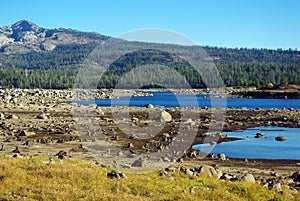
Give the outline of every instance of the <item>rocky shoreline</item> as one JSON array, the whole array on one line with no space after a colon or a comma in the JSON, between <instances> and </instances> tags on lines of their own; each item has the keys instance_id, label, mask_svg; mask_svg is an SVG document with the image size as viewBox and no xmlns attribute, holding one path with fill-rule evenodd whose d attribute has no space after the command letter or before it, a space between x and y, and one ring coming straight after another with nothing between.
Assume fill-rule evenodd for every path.
<instances>
[{"instance_id":1,"label":"rocky shoreline","mask_svg":"<svg viewBox=\"0 0 300 201\"><path fill-rule=\"evenodd\" d=\"M80 106L76 104L55 104L59 102L72 101L72 90L17 90L0 90L0 154L12 157L46 156L53 158L57 157L61 159L75 158L97 162L84 146L84 140L89 140L97 142L97 131L103 133L109 142L121 149L123 153L132 153L137 154L157 152L166 148L176 137L176 132L182 127L187 128L197 128L197 133L193 144L198 144L208 140L211 144L241 139L222 135L218 128L222 127L222 131L234 131L259 126L275 126L300 128L300 111L293 109L229 109L189 108L184 108L190 116L186 116L185 120L181 118L182 110L178 108L156 108L150 105L143 107L119 107L115 108L107 107L99 107L95 105L85 106ZM269 183L269 189L278 183L288 185L298 190L300 185L299 177L295 172L299 171L300 161L280 160L226 159L221 161L219 157L209 157L198 159L201 154L190 149L179 162L172 163L172 159L163 158L177 167L179 171L183 171L195 175L199 173L199 165L206 165L213 167L217 166L223 174L217 178L235 181L246 174L252 174L255 180L265 185ZM120 129L113 115L114 109L118 111L118 115L129 112L129 117L122 119L131 125L130 129L139 128L145 128L152 123L166 123L162 130L148 139L139 139L138 137L130 136ZM89 118L96 122L97 128L90 130L86 129L80 120L81 116L81 111L83 116L92 114ZM93 92L80 93L80 99L88 99L94 96ZM159 116L153 120L148 115L155 110ZM106 97L109 93L103 90L98 97ZM217 119L212 115L224 114L224 119ZM80 135L80 131L87 131L85 138ZM291 174L295 174L293 179Z\"/></svg>"}]
</instances>

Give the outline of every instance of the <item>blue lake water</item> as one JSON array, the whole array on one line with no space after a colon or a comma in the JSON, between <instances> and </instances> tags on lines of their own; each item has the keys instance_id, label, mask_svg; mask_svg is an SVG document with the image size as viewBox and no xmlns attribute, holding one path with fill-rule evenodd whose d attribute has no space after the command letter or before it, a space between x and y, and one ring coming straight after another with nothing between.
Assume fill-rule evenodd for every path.
<instances>
[{"instance_id":1,"label":"blue lake water","mask_svg":"<svg viewBox=\"0 0 300 201\"><path fill-rule=\"evenodd\" d=\"M236 158L275 159L291 159L300 160L300 128L293 128L271 127L257 127L241 131L229 132L224 132L225 135L239 137L246 139L232 142L221 143L214 146L211 152L217 155L219 153L224 153L228 157ZM194 145L193 148L195 149L202 150L206 148L211 145L205 144L203 145ZM254 138L255 134L262 132L266 134L263 138ZM283 136L288 140L284 141L276 141L274 137Z\"/></svg>"},{"instance_id":2,"label":"blue lake water","mask_svg":"<svg viewBox=\"0 0 300 201\"><path fill-rule=\"evenodd\" d=\"M155 106L176 107L212 107L216 108L220 107L222 108L227 107L240 108L245 107L250 109L261 108L279 108L277 109L285 108L289 108L300 109L300 99L260 99L238 98L206 98L210 95L205 95L201 94L196 96L187 94L182 95L175 95L170 92L152 92L153 96L129 97L122 97L118 99L106 99L83 101L78 101L79 104L87 105L90 104L96 104L99 106L136 106L141 107L147 104L151 104Z\"/></svg>"}]
</instances>

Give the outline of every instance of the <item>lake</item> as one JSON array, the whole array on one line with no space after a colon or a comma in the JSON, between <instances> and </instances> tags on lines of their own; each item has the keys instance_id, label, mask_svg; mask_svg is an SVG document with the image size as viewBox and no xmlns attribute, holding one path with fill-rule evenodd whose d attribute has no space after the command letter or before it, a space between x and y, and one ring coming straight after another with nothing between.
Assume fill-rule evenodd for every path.
<instances>
[{"instance_id":1,"label":"lake","mask_svg":"<svg viewBox=\"0 0 300 201\"><path fill-rule=\"evenodd\" d=\"M228 132L224 132L225 135L244 138L246 139L232 142L221 143L216 145L213 147L212 152L216 155L219 153L223 153L227 156L233 158L274 159L291 159L300 160L300 128L266 127L257 127L240 131ZM208 149L210 145L206 144L202 145L194 145L193 148L199 150ZM274 137L283 136L288 140L284 141L276 141ZM263 132L265 136L261 138L254 138L255 134Z\"/></svg>"},{"instance_id":2,"label":"lake","mask_svg":"<svg viewBox=\"0 0 300 201\"><path fill-rule=\"evenodd\" d=\"M289 108L300 109L300 99L261 99L239 98L209 98L210 95L206 94L200 94L195 96L190 94L184 94L176 95L170 92L150 92L154 95L152 96L125 97L121 97L117 99L106 99L83 101L78 101L76 102L83 105L96 104L99 106L136 106L141 107L147 104L151 104L155 106L174 107L212 107L216 108L218 107L225 108L223 107L232 108L240 108L245 107L250 109L261 108L276 108L280 109L285 108Z\"/></svg>"}]
</instances>

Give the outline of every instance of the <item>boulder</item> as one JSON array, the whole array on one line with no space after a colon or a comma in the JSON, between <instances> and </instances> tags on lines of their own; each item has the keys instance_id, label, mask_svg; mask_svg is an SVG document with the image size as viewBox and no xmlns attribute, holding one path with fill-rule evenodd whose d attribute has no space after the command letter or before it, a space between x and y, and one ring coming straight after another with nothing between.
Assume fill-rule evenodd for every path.
<instances>
[{"instance_id":1,"label":"boulder","mask_svg":"<svg viewBox=\"0 0 300 201\"><path fill-rule=\"evenodd\" d=\"M67 157L67 152L62 150L58 152L55 156L57 156L59 159L63 159L66 155Z\"/></svg>"},{"instance_id":2,"label":"boulder","mask_svg":"<svg viewBox=\"0 0 300 201\"><path fill-rule=\"evenodd\" d=\"M285 141L286 139L286 138L282 136L278 136L274 139L277 141Z\"/></svg>"},{"instance_id":3,"label":"boulder","mask_svg":"<svg viewBox=\"0 0 300 201\"><path fill-rule=\"evenodd\" d=\"M150 109L155 107L151 104L146 104L148 105L143 106Z\"/></svg>"},{"instance_id":4,"label":"boulder","mask_svg":"<svg viewBox=\"0 0 300 201\"><path fill-rule=\"evenodd\" d=\"M135 161L130 165L133 167L144 167L144 163L142 159L141 158Z\"/></svg>"},{"instance_id":5,"label":"boulder","mask_svg":"<svg viewBox=\"0 0 300 201\"><path fill-rule=\"evenodd\" d=\"M14 115L15 114L11 114L7 116L6 119L16 119L14 120L19 119L18 116Z\"/></svg>"},{"instance_id":6,"label":"boulder","mask_svg":"<svg viewBox=\"0 0 300 201\"><path fill-rule=\"evenodd\" d=\"M222 175L221 171L219 171L217 172L215 168L211 166L207 165L202 165L199 169L199 173L202 174L206 175L210 178L220 178Z\"/></svg>"},{"instance_id":7,"label":"boulder","mask_svg":"<svg viewBox=\"0 0 300 201\"><path fill-rule=\"evenodd\" d=\"M218 153L218 159L222 161L225 161L226 159L226 158L225 154L220 153L219 155Z\"/></svg>"},{"instance_id":8,"label":"boulder","mask_svg":"<svg viewBox=\"0 0 300 201\"><path fill-rule=\"evenodd\" d=\"M255 136L255 138L260 138L266 135L263 133L257 133Z\"/></svg>"},{"instance_id":9,"label":"boulder","mask_svg":"<svg viewBox=\"0 0 300 201\"><path fill-rule=\"evenodd\" d=\"M300 182L300 172L295 172L290 176L291 180L292 178L294 182Z\"/></svg>"},{"instance_id":10,"label":"boulder","mask_svg":"<svg viewBox=\"0 0 300 201\"><path fill-rule=\"evenodd\" d=\"M171 122L172 121L172 117L170 113L166 111L162 111L160 117L160 121L163 122Z\"/></svg>"},{"instance_id":11,"label":"boulder","mask_svg":"<svg viewBox=\"0 0 300 201\"><path fill-rule=\"evenodd\" d=\"M281 183L276 183L269 188L272 190L273 190L277 192L282 192L283 191L281 185Z\"/></svg>"},{"instance_id":12,"label":"boulder","mask_svg":"<svg viewBox=\"0 0 300 201\"><path fill-rule=\"evenodd\" d=\"M36 135L36 133L35 132L31 132L24 130L23 130L19 132L18 136L24 136L28 137Z\"/></svg>"},{"instance_id":13,"label":"boulder","mask_svg":"<svg viewBox=\"0 0 300 201\"><path fill-rule=\"evenodd\" d=\"M36 115L36 119L47 119L47 116L45 114L41 114L37 116Z\"/></svg>"},{"instance_id":14,"label":"boulder","mask_svg":"<svg viewBox=\"0 0 300 201\"><path fill-rule=\"evenodd\" d=\"M191 169L186 169L185 172L185 174L189 176L193 176L194 175L193 171L189 170Z\"/></svg>"},{"instance_id":15,"label":"boulder","mask_svg":"<svg viewBox=\"0 0 300 201\"><path fill-rule=\"evenodd\" d=\"M243 181L253 183L255 183L255 179L253 175L251 174L246 174L242 176L240 180Z\"/></svg>"},{"instance_id":16,"label":"boulder","mask_svg":"<svg viewBox=\"0 0 300 201\"><path fill-rule=\"evenodd\" d=\"M124 173L120 172L117 172L113 170L112 171L107 173L107 177L111 179L118 178L127 178L127 177Z\"/></svg>"}]
</instances>

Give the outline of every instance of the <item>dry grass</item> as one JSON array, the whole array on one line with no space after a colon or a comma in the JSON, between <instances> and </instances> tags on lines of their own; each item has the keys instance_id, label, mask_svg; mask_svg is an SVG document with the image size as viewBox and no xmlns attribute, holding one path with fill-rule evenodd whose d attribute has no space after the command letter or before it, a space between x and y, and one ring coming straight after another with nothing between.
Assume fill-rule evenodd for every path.
<instances>
[{"instance_id":1,"label":"dry grass","mask_svg":"<svg viewBox=\"0 0 300 201\"><path fill-rule=\"evenodd\" d=\"M281 194L269 190L261 185L242 182L226 182L215 179L209 179L204 176L196 177L189 177L181 173L170 173L171 177L161 177L158 172L136 175L127 175L128 179L110 179L105 176L111 170L88 162L67 159L62 161L57 160L54 164L48 165L44 162L48 159L37 157L38 158L17 159L0 156L0 200L105 200L254 200L299 200L300 196L300 192L293 192L285 188L285 192Z\"/></svg>"}]
</instances>

